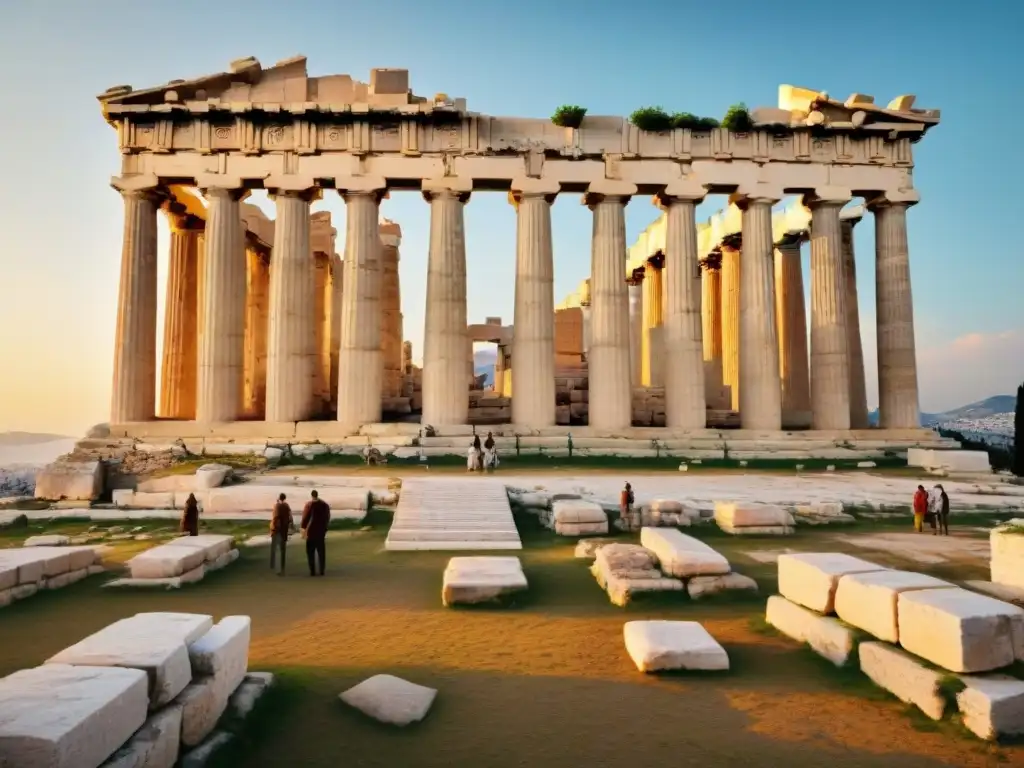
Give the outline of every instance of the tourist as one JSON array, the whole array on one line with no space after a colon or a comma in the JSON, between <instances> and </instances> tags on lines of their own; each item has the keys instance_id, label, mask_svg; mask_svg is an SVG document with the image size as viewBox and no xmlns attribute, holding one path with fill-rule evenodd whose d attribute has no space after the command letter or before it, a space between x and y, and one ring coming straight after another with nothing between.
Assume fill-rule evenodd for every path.
<instances>
[{"instance_id":1,"label":"tourist","mask_svg":"<svg viewBox=\"0 0 1024 768\"><path fill-rule=\"evenodd\" d=\"M620 495L620 515L628 530L634 529L633 513L633 509L635 498L630 483L626 482L623 490Z\"/></svg>"},{"instance_id":2,"label":"tourist","mask_svg":"<svg viewBox=\"0 0 1024 768\"><path fill-rule=\"evenodd\" d=\"M305 506L302 517L301 524L302 533L306 541L306 551L310 576L317 575L314 556L316 555L319 567L318 571L320 576L324 576L326 553L325 540L330 518L330 507L320 499L316 490L311 490L311 499Z\"/></svg>"},{"instance_id":3,"label":"tourist","mask_svg":"<svg viewBox=\"0 0 1024 768\"><path fill-rule=\"evenodd\" d=\"M480 437L476 434L474 434L473 446L474 450L475 464L474 469L482 471L483 467L483 454Z\"/></svg>"},{"instance_id":4,"label":"tourist","mask_svg":"<svg viewBox=\"0 0 1024 768\"><path fill-rule=\"evenodd\" d=\"M270 568L274 570L276 566L276 559L279 552L280 556L280 567L279 576L283 576L285 571L286 555L286 547L289 533L293 524L291 508L287 503L285 494L281 493L277 502L275 503L270 524L271 542Z\"/></svg>"},{"instance_id":5,"label":"tourist","mask_svg":"<svg viewBox=\"0 0 1024 768\"><path fill-rule=\"evenodd\" d=\"M199 522L199 505L194 493L190 493L186 501L182 515L180 525L180 532L186 533L190 536L198 536Z\"/></svg>"},{"instance_id":6,"label":"tourist","mask_svg":"<svg viewBox=\"0 0 1024 768\"><path fill-rule=\"evenodd\" d=\"M923 532L924 519L928 509L928 495L922 485L919 485L913 497L913 503L914 527L917 532Z\"/></svg>"},{"instance_id":7,"label":"tourist","mask_svg":"<svg viewBox=\"0 0 1024 768\"><path fill-rule=\"evenodd\" d=\"M476 469L478 462L478 458L479 450L475 444L471 443L467 452L467 471L472 472Z\"/></svg>"},{"instance_id":8,"label":"tourist","mask_svg":"<svg viewBox=\"0 0 1024 768\"><path fill-rule=\"evenodd\" d=\"M933 531L933 535L938 535L939 531L938 525L941 512L941 493L936 485L928 494L928 513L927 518Z\"/></svg>"},{"instance_id":9,"label":"tourist","mask_svg":"<svg viewBox=\"0 0 1024 768\"><path fill-rule=\"evenodd\" d=\"M939 496L940 500L939 509L939 525L942 535L949 536L948 521L950 510L950 503L949 498L942 485L936 486L940 493Z\"/></svg>"},{"instance_id":10,"label":"tourist","mask_svg":"<svg viewBox=\"0 0 1024 768\"><path fill-rule=\"evenodd\" d=\"M497 460L496 445L491 432L488 432L487 437L484 443L484 466L489 471L493 471L496 467L498 462Z\"/></svg>"}]
</instances>

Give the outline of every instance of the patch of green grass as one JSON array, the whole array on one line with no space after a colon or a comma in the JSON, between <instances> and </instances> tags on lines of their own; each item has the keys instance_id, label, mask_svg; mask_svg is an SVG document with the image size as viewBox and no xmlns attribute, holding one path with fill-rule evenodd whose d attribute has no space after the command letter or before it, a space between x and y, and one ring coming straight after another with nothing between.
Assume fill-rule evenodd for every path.
<instances>
[{"instance_id":1,"label":"patch of green grass","mask_svg":"<svg viewBox=\"0 0 1024 768\"><path fill-rule=\"evenodd\" d=\"M236 768L245 764L248 757L258 751L262 745L279 733L283 719L298 706L302 699L305 675L298 671L289 670L276 672L274 682L257 701L253 710L244 721L233 720L228 716L218 725L234 735L233 740L215 754L207 764L208 768Z\"/></svg>"}]
</instances>

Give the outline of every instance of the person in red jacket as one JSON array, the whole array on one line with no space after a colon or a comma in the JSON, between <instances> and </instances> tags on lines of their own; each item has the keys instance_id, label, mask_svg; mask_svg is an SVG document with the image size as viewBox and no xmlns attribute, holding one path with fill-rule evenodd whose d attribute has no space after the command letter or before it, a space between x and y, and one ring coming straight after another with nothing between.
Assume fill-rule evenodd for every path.
<instances>
[{"instance_id":1,"label":"person in red jacket","mask_svg":"<svg viewBox=\"0 0 1024 768\"><path fill-rule=\"evenodd\" d=\"M315 568L315 555L318 560L318 575L323 576L325 571L325 540L330 518L330 508L323 500L319 499L317 491L313 490L311 494L311 499L305 506L302 517L301 524L302 533L306 541L306 550L309 569L311 577L317 575Z\"/></svg>"},{"instance_id":2,"label":"person in red jacket","mask_svg":"<svg viewBox=\"0 0 1024 768\"><path fill-rule=\"evenodd\" d=\"M923 532L923 528L925 517L928 511L928 495L923 486L919 485L914 495L913 500L914 527L917 532Z\"/></svg>"}]
</instances>

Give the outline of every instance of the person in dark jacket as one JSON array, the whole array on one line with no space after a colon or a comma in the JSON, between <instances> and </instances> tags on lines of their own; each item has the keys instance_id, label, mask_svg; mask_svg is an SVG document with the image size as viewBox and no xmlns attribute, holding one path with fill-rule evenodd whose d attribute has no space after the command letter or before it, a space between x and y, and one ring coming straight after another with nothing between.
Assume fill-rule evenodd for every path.
<instances>
[{"instance_id":1,"label":"person in dark jacket","mask_svg":"<svg viewBox=\"0 0 1024 768\"><path fill-rule=\"evenodd\" d=\"M198 502L194 494L190 493L186 502L182 515L180 525L180 532L186 533L190 536L198 536L199 522L199 509Z\"/></svg>"},{"instance_id":2,"label":"person in dark jacket","mask_svg":"<svg viewBox=\"0 0 1024 768\"><path fill-rule=\"evenodd\" d=\"M942 485L936 486L940 492L939 519L939 527L942 535L949 536L948 524L948 520L950 512L950 500Z\"/></svg>"},{"instance_id":3,"label":"person in dark jacket","mask_svg":"<svg viewBox=\"0 0 1024 768\"><path fill-rule=\"evenodd\" d=\"M281 493L274 507L270 524L271 542L270 568L274 571L278 552L280 556L280 567L279 576L283 576L285 571L286 551L288 536L293 524L291 508L287 503L285 494Z\"/></svg>"},{"instance_id":4,"label":"person in dark jacket","mask_svg":"<svg viewBox=\"0 0 1024 768\"><path fill-rule=\"evenodd\" d=\"M319 499L317 491L313 490L311 494L311 499L305 506L302 517L301 524L302 533L306 540L306 550L310 576L318 575L315 566L315 555L319 566L318 572L320 576L324 576L326 555L325 546L326 535L330 519L330 508L323 500Z\"/></svg>"}]
</instances>

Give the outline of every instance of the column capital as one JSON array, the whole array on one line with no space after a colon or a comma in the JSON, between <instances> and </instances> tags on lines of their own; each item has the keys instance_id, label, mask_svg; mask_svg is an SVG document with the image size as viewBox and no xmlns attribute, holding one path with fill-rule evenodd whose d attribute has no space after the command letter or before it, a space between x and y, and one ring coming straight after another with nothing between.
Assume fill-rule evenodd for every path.
<instances>
[{"instance_id":1,"label":"column capital","mask_svg":"<svg viewBox=\"0 0 1024 768\"><path fill-rule=\"evenodd\" d=\"M896 206L908 207L917 204L920 200L920 194L918 190L914 189L904 189L891 191L881 192L877 195L867 199L867 209L873 212L877 209Z\"/></svg>"},{"instance_id":2,"label":"column capital","mask_svg":"<svg viewBox=\"0 0 1024 768\"><path fill-rule=\"evenodd\" d=\"M159 178L154 174L132 174L123 176L112 176L110 180L111 186L123 195L130 195L149 196L155 199L163 199L164 195L161 187Z\"/></svg>"},{"instance_id":3,"label":"column capital","mask_svg":"<svg viewBox=\"0 0 1024 768\"><path fill-rule=\"evenodd\" d=\"M446 196L457 198L462 203L468 202L473 189L473 179L466 177L451 176L431 179L423 179L421 189L422 195L428 203L435 197Z\"/></svg>"},{"instance_id":4,"label":"column capital","mask_svg":"<svg viewBox=\"0 0 1024 768\"><path fill-rule=\"evenodd\" d=\"M617 202L625 206L637 192L637 186L633 183L609 179L603 179L589 183L587 191L583 196L582 203L589 208L601 202Z\"/></svg>"},{"instance_id":5,"label":"column capital","mask_svg":"<svg viewBox=\"0 0 1024 768\"><path fill-rule=\"evenodd\" d=\"M665 209L674 203L683 202L688 202L695 205L704 200L707 194L707 187L695 181L680 179L667 185L665 189L654 196L653 201L659 208Z\"/></svg>"},{"instance_id":6,"label":"column capital","mask_svg":"<svg viewBox=\"0 0 1024 768\"><path fill-rule=\"evenodd\" d=\"M763 183L756 183L748 185L740 185L735 193L729 196L729 202L745 212L753 204L765 204L772 206L781 200L786 195L781 187Z\"/></svg>"},{"instance_id":7,"label":"column capital","mask_svg":"<svg viewBox=\"0 0 1024 768\"><path fill-rule=\"evenodd\" d=\"M852 227L861 221L864 215L865 209L865 205L856 205L842 209L840 216L841 223Z\"/></svg>"},{"instance_id":8,"label":"column capital","mask_svg":"<svg viewBox=\"0 0 1024 768\"><path fill-rule=\"evenodd\" d=\"M802 196L802 202L803 206L811 210L824 206L843 206L850 202L852 198L852 194L851 190L844 188L832 186L824 186L814 189L812 192L806 193Z\"/></svg>"},{"instance_id":9,"label":"column capital","mask_svg":"<svg viewBox=\"0 0 1024 768\"><path fill-rule=\"evenodd\" d=\"M542 198L551 205L561 190L560 183L548 180L522 177L513 180L508 195L508 200L517 210L522 198Z\"/></svg>"},{"instance_id":10,"label":"column capital","mask_svg":"<svg viewBox=\"0 0 1024 768\"><path fill-rule=\"evenodd\" d=\"M196 186L206 198L219 195L229 195L235 200L243 200L250 194L242 178L237 176L229 176L222 174L198 174L195 178Z\"/></svg>"},{"instance_id":11,"label":"column capital","mask_svg":"<svg viewBox=\"0 0 1024 768\"><path fill-rule=\"evenodd\" d=\"M264 185L272 199L277 195L297 197L308 202L319 199L321 194L321 189L312 176L304 176L284 174L276 174L267 177L264 181Z\"/></svg>"},{"instance_id":12,"label":"column capital","mask_svg":"<svg viewBox=\"0 0 1024 768\"><path fill-rule=\"evenodd\" d=\"M339 195L344 199L352 195L375 195L378 203L388 196L388 191L386 178L378 176L349 176L335 178L335 188Z\"/></svg>"}]
</instances>

